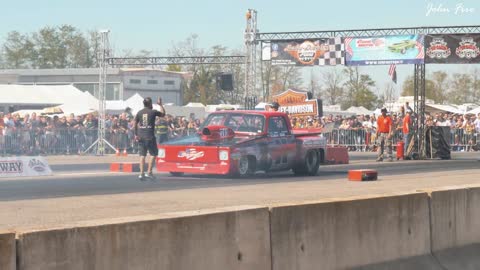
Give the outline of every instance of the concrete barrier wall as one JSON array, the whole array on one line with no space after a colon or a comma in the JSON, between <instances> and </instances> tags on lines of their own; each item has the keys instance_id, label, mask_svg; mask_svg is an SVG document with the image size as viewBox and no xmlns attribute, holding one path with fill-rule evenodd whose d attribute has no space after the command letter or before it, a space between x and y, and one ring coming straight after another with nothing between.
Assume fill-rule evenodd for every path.
<instances>
[{"instance_id":1,"label":"concrete barrier wall","mask_svg":"<svg viewBox=\"0 0 480 270\"><path fill-rule=\"evenodd\" d=\"M189 212L159 217L155 216L137 220L109 221L118 224L94 225L87 225L75 228L63 228L45 231L35 231L20 234L18 240L19 270L62 270L127 269L220 270L230 269L271 270L269 219L268 208L238 207L205 212Z\"/></svg>"},{"instance_id":2,"label":"concrete barrier wall","mask_svg":"<svg viewBox=\"0 0 480 270\"><path fill-rule=\"evenodd\" d=\"M0 232L0 270L15 270L16 268L16 252L15 233Z\"/></svg>"},{"instance_id":3,"label":"concrete barrier wall","mask_svg":"<svg viewBox=\"0 0 480 270\"><path fill-rule=\"evenodd\" d=\"M14 233L0 234L0 270L6 270L115 269L196 269L221 270L225 269L272 270L319 269L420 270L461 270L480 269L480 187L473 187L395 195L323 201L294 205L277 206L270 209L259 207L238 207L163 215L103 220L50 230L19 233L16 245Z\"/></svg>"},{"instance_id":4,"label":"concrete barrier wall","mask_svg":"<svg viewBox=\"0 0 480 270\"><path fill-rule=\"evenodd\" d=\"M349 269L363 266L379 264L375 269L402 269L391 264L381 264L382 262L390 262L407 258L414 258L419 260L417 267L415 262L403 263L410 266L404 269L437 269L435 264L430 259L430 230L428 200L428 193L416 193L386 197L362 198L354 200L311 203L309 204L275 207L271 208L271 229L272 263L272 270L319 269Z\"/></svg>"},{"instance_id":5,"label":"concrete barrier wall","mask_svg":"<svg viewBox=\"0 0 480 270\"><path fill-rule=\"evenodd\" d=\"M446 269L461 269L465 270L472 269L480 269L480 187L473 187L471 188L462 188L447 190L440 190L431 192L431 210L432 232L432 251L437 258Z\"/></svg>"}]
</instances>

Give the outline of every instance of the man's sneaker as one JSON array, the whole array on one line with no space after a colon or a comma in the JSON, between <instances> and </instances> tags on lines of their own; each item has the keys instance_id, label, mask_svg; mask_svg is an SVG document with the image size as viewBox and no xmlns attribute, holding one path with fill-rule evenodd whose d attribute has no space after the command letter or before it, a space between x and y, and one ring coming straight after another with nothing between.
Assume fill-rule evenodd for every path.
<instances>
[{"instance_id":1,"label":"man's sneaker","mask_svg":"<svg viewBox=\"0 0 480 270\"><path fill-rule=\"evenodd\" d=\"M382 162L383 160L383 158L377 158L376 161L378 162Z\"/></svg>"},{"instance_id":2,"label":"man's sneaker","mask_svg":"<svg viewBox=\"0 0 480 270\"><path fill-rule=\"evenodd\" d=\"M151 171L150 173L146 174L145 177L151 180L155 180L156 178Z\"/></svg>"},{"instance_id":3,"label":"man's sneaker","mask_svg":"<svg viewBox=\"0 0 480 270\"><path fill-rule=\"evenodd\" d=\"M393 162L393 158L391 156L389 159L388 157L388 162Z\"/></svg>"},{"instance_id":4,"label":"man's sneaker","mask_svg":"<svg viewBox=\"0 0 480 270\"><path fill-rule=\"evenodd\" d=\"M141 173L138 177L139 180L142 181L146 180L146 175L143 173Z\"/></svg>"}]
</instances>

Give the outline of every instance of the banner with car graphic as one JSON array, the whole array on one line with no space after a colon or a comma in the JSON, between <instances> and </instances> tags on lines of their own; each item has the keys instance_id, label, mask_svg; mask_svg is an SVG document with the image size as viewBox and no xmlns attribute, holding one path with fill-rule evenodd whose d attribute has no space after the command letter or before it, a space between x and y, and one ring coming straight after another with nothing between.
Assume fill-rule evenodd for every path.
<instances>
[{"instance_id":1,"label":"banner with car graphic","mask_svg":"<svg viewBox=\"0 0 480 270\"><path fill-rule=\"evenodd\" d=\"M362 37L357 37L353 38L349 37L345 38L346 64L352 66L365 65L418 64L424 63L424 35L398 35L394 36Z\"/></svg>"},{"instance_id":2,"label":"banner with car graphic","mask_svg":"<svg viewBox=\"0 0 480 270\"><path fill-rule=\"evenodd\" d=\"M459 64L466 63L480 63L480 34L448 34L442 35L427 35L425 38L425 47L426 51L425 56L425 63Z\"/></svg>"},{"instance_id":3,"label":"banner with car graphic","mask_svg":"<svg viewBox=\"0 0 480 270\"><path fill-rule=\"evenodd\" d=\"M262 60L271 60L271 65L293 65L302 66L325 65L343 65L345 53L343 38L338 37L334 38L330 38L309 40L272 41L262 48ZM269 49L267 45L271 44Z\"/></svg>"},{"instance_id":4,"label":"banner with car graphic","mask_svg":"<svg viewBox=\"0 0 480 270\"><path fill-rule=\"evenodd\" d=\"M14 157L0 157L0 178L5 177L39 176L43 176L52 175L52 171L47 161L44 157L38 156L16 156Z\"/></svg>"}]
</instances>

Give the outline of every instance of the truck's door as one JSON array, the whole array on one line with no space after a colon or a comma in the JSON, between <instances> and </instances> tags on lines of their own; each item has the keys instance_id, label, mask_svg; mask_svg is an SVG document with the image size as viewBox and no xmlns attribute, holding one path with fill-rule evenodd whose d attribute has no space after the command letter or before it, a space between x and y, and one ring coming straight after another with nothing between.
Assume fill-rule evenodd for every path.
<instances>
[{"instance_id":1,"label":"truck's door","mask_svg":"<svg viewBox=\"0 0 480 270\"><path fill-rule=\"evenodd\" d=\"M268 145L269 153L272 159L272 164L271 169L282 169L291 167L294 160L296 156L296 150L295 139L288 126L286 120L283 116L270 116L268 122L267 130L268 132Z\"/></svg>"}]
</instances>

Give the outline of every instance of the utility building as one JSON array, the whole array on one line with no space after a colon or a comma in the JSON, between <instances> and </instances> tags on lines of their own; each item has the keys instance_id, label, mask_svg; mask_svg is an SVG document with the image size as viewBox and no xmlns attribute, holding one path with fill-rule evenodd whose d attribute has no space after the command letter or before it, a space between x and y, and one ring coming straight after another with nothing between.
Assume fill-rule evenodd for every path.
<instances>
[{"instance_id":1,"label":"utility building","mask_svg":"<svg viewBox=\"0 0 480 270\"><path fill-rule=\"evenodd\" d=\"M154 69L138 68L109 68L107 76L106 100L125 100L137 93L144 97L150 96L155 101L158 97L162 97L164 103L173 103L176 105L183 105L184 72L171 72ZM80 90L90 92L93 96L98 88L99 80L99 69L95 68L81 68L79 69L24 69L0 70L0 84L39 85L72 85Z\"/></svg>"}]
</instances>

